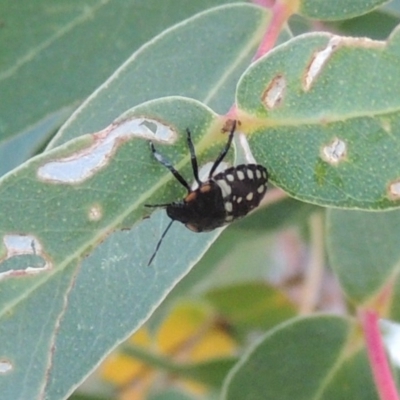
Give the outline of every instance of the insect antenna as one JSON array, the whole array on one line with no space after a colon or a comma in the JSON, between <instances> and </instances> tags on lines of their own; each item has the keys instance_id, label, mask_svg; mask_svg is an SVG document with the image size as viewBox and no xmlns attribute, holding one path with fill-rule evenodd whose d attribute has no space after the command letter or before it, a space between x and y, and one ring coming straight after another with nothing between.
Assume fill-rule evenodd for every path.
<instances>
[{"instance_id":1,"label":"insect antenna","mask_svg":"<svg viewBox=\"0 0 400 400\"><path fill-rule=\"evenodd\" d=\"M166 228L162 234L156 246L155 250L150 258L148 263L147 266L150 266L158 251L165 236L169 230L174 220L171 220Z\"/></svg>"},{"instance_id":2,"label":"insect antenna","mask_svg":"<svg viewBox=\"0 0 400 400\"><path fill-rule=\"evenodd\" d=\"M232 125L231 132L230 130L229 138L227 143L218 156L213 165L209 173L209 178L211 179L213 174L225 157L229 150L234 136L234 133L236 129L237 121L235 120Z\"/></svg>"},{"instance_id":3,"label":"insect antenna","mask_svg":"<svg viewBox=\"0 0 400 400\"><path fill-rule=\"evenodd\" d=\"M144 204L145 207L151 208L166 207L170 205L172 203L165 203L163 204Z\"/></svg>"}]
</instances>

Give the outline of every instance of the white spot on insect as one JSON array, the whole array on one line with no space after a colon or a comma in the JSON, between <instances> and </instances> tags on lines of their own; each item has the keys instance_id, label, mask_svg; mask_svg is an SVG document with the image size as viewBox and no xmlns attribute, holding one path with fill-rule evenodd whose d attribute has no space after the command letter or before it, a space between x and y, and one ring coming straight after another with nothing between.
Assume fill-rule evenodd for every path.
<instances>
[{"instance_id":1,"label":"white spot on insect","mask_svg":"<svg viewBox=\"0 0 400 400\"><path fill-rule=\"evenodd\" d=\"M230 222L234 219L233 215L227 215L225 219L225 222Z\"/></svg>"},{"instance_id":2,"label":"white spot on insect","mask_svg":"<svg viewBox=\"0 0 400 400\"><path fill-rule=\"evenodd\" d=\"M88 219L91 221L97 221L101 219L103 214L102 213L102 209L100 205L99 204L95 204L91 206L88 213Z\"/></svg>"},{"instance_id":3,"label":"white spot on insect","mask_svg":"<svg viewBox=\"0 0 400 400\"><path fill-rule=\"evenodd\" d=\"M246 200L251 201L253 198L253 193L251 192L247 194L246 199Z\"/></svg>"},{"instance_id":4,"label":"white spot on insect","mask_svg":"<svg viewBox=\"0 0 400 400\"><path fill-rule=\"evenodd\" d=\"M286 79L281 75L276 75L272 80L262 95L262 101L268 109L272 109L278 107L282 103L285 93L287 85Z\"/></svg>"},{"instance_id":5,"label":"white spot on insect","mask_svg":"<svg viewBox=\"0 0 400 400\"><path fill-rule=\"evenodd\" d=\"M233 208L232 203L230 202L225 202L225 210L228 212L232 212Z\"/></svg>"},{"instance_id":6,"label":"white spot on insect","mask_svg":"<svg viewBox=\"0 0 400 400\"><path fill-rule=\"evenodd\" d=\"M249 179L253 179L254 177L253 171L249 169L247 171L247 175Z\"/></svg>"},{"instance_id":7,"label":"white spot on insect","mask_svg":"<svg viewBox=\"0 0 400 400\"><path fill-rule=\"evenodd\" d=\"M232 189L228 183L224 180L217 180L216 182L221 189L223 197L227 197L228 196L232 193Z\"/></svg>"},{"instance_id":8,"label":"white spot on insect","mask_svg":"<svg viewBox=\"0 0 400 400\"><path fill-rule=\"evenodd\" d=\"M245 178L245 176L243 172L239 170L238 172L237 170L237 175L239 180L244 180Z\"/></svg>"},{"instance_id":9,"label":"white spot on insect","mask_svg":"<svg viewBox=\"0 0 400 400\"><path fill-rule=\"evenodd\" d=\"M234 180L234 176L231 174L227 174L229 175L226 175L227 180L231 182L235 181Z\"/></svg>"},{"instance_id":10,"label":"white spot on insect","mask_svg":"<svg viewBox=\"0 0 400 400\"><path fill-rule=\"evenodd\" d=\"M262 173L263 180L264 178L266 181L267 177L267 174L265 170L263 170Z\"/></svg>"},{"instance_id":11,"label":"white spot on insect","mask_svg":"<svg viewBox=\"0 0 400 400\"><path fill-rule=\"evenodd\" d=\"M343 141L337 138L336 138L328 145L323 147L322 152L322 158L326 161L332 164L336 164L342 160L345 157L346 153L346 143Z\"/></svg>"},{"instance_id":12,"label":"white spot on insect","mask_svg":"<svg viewBox=\"0 0 400 400\"><path fill-rule=\"evenodd\" d=\"M207 163L200 167L198 174L199 174L199 178L201 182L206 182L209 178L209 174L211 169L214 164L214 162L207 162ZM213 177L214 176L219 173L224 171L225 170L229 167L229 164L225 162L221 162L214 173ZM191 188L192 190L196 190L199 186L197 182L193 181Z\"/></svg>"},{"instance_id":13,"label":"white spot on insect","mask_svg":"<svg viewBox=\"0 0 400 400\"><path fill-rule=\"evenodd\" d=\"M393 200L399 200L400 198L400 179L397 180L392 182L389 186L389 198Z\"/></svg>"},{"instance_id":14,"label":"white spot on insect","mask_svg":"<svg viewBox=\"0 0 400 400\"><path fill-rule=\"evenodd\" d=\"M67 184L77 184L82 182L93 176L97 171L107 165L112 155L123 142L133 137L141 137L150 140L161 142L173 143L177 136L171 127L153 119L141 117L125 117L123 116L103 130L91 135L92 143L90 146L78 151L71 155L47 162L38 168L37 174L38 178L47 182Z\"/></svg>"},{"instance_id":15,"label":"white spot on insect","mask_svg":"<svg viewBox=\"0 0 400 400\"><path fill-rule=\"evenodd\" d=\"M313 58L307 70L304 80L303 86L305 91L308 91L318 75L320 74L323 67L331 56L337 47L341 40L341 38L333 35L325 49L315 53Z\"/></svg>"},{"instance_id":16,"label":"white spot on insect","mask_svg":"<svg viewBox=\"0 0 400 400\"><path fill-rule=\"evenodd\" d=\"M260 170L258 168L256 171L256 175L257 179L260 179L262 175Z\"/></svg>"},{"instance_id":17,"label":"white spot on insect","mask_svg":"<svg viewBox=\"0 0 400 400\"><path fill-rule=\"evenodd\" d=\"M13 368L13 366L11 362L7 360L3 359L0 359L0 374L4 374L12 370Z\"/></svg>"},{"instance_id":18,"label":"white spot on insect","mask_svg":"<svg viewBox=\"0 0 400 400\"><path fill-rule=\"evenodd\" d=\"M28 266L22 269L8 269L0 273L0 280L10 276L16 276L37 274L51 269L52 265L46 258L46 256L39 241L33 235L17 234L8 234L3 236L3 242L6 249L6 256L1 261L9 259L16 256L31 255L39 256L45 261L44 265L32 267Z\"/></svg>"},{"instance_id":19,"label":"white spot on insect","mask_svg":"<svg viewBox=\"0 0 400 400\"><path fill-rule=\"evenodd\" d=\"M242 197L238 197L237 202L239 204L242 202L243 198Z\"/></svg>"},{"instance_id":20,"label":"white spot on insect","mask_svg":"<svg viewBox=\"0 0 400 400\"><path fill-rule=\"evenodd\" d=\"M260 185L257 190L257 192L261 194L262 193L263 193L265 189L264 185Z\"/></svg>"}]
</instances>

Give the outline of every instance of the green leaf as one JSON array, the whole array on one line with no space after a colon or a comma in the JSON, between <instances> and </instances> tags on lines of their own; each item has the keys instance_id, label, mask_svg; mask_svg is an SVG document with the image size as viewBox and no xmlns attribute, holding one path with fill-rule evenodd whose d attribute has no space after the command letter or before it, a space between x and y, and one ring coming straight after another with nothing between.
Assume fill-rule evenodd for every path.
<instances>
[{"instance_id":1,"label":"green leaf","mask_svg":"<svg viewBox=\"0 0 400 400\"><path fill-rule=\"evenodd\" d=\"M373 213L358 211L330 210L328 214L327 225L328 233L327 237L329 257L333 267L347 296L357 303L363 303L377 294L382 287L390 282L396 276L400 263L400 212L396 210L387 212Z\"/></svg>"},{"instance_id":2,"label":"green leaf","mask_svg":"<svg viewBox=\"0 0 400 400\"><path fill-rule=\"evenodd\" d=\"M21 380L29 378L33 382L29 386L30 394L44 390L49 398L60 398L70 391L98 362L107 350L126 337L143 322L178 280L188 271L217 235L218 231L203 235L189 234L182 225L175 224L152 266L148 268L147 263L166 224L165 212L158 213L150 220L145 220L130 232L118 232L104 240L113 230L140 221L145 213L143 205L147 198L162 187L166 196L173 185L165 184L172 180L168 171L153 160L146 140L115 141L114 155L100 167L94 167L91 175L80 175L77 181L55 181L66 177L74 168L66 160L86 160L101 141L102 136L85 135L31 160L14 172L9 174L1 181L0 214L1 234L9 256L3 268L3 279L0 283L1 329L4 358L11 360L14 372L3 382L11 393L21 393ZM133 110L130 116L150 114L159 121L165 119L181 133L194 122L205 129L215 117L207 108L192 100L173 98L153 102ZM172 148L176 157L189 163L184 134ZM38 263L29 270L26 258L24 270L17 262L29 252L41 257L45 265ZM24 325L23 331L33 332L31 343L26 342L22 347L14 334ZM66 167L45 179L44 169L58 161ZM37 367L33 372L17 367L28 363L33 352L32 347L36 349L34 354ZM196 143L202 137L199 128L193 136ZM83 260L88 253L104 239L103 244ZM6 277L19 275L10 282ZM169 247L179 252L179 259ZM13 199L20 199L17 208ZM37 337L41 337L40 348L37 343ZM137 177L130 183L128 177ZM96 342L95 348L87 345ZM1 253L6 256L4 245Z\"/></svg>"},{"instance_id":3,"label":"green leaf","mask_svg":"<svg viewBox=\"0 0 400 400\"><path fill-rule=\"evenodd\" d=\"M210 290L205 294L205 298L215 307L218 313L237 329L242 329L245 331L249 329L259 329L266 330L294 316L295 314L295 307L286 296L275 288L259 283L244 283L225 287L221 287Z\"/></svg>"},{"instance_id":4,"label":"green leaf","mask_svg":"<svg viewBox=\"0 0 400 400\"><path fill-rule=\"evenodd\" d=\"M321 0L300 0L300 6L299 13L309 18L325 20L335 20L352 18L366 13L389 1L387 0L354 0L350 1L346 0L329 1Z\"/></svg>"},{"instance_id":5,"label":"green leaf","mask_svg":"<svg viewBox=\"0 0 400 400\"><path fill-rule=\"evenodd\" d=\"M310 204L298 201L292 198L287 197L278 202L270 204L266 207L261 207L244 219L240 220L236 223L232 225L228 228L237 231L243 235L243 232L259 235L261 231L271 231L281 229L288 226L293 226L306 221L310 214L320 209L320 208Z\"/></svg>"},{"instance_id":6,"label":"green leaf","mask_svg":"<svg viewBox=\"0 0 400 400\"><path fill-rule=\"evenodd\" d=\"M184 391L179 391L175 389L167 389L155 394L150 394L149 400L196 400L196 397L187 393L182 392Z\"/></svg>"},{"instance_id":7,"label":"green leaf","mask_svg":"<svg viewBox=\"0 0 400 400\"><path fill-rule=\"evenodd\" d=\"M237 94L238 107L253 133L249 141L257 160L268 167L273 181L296 198L317 204L348 208L381 209L399 206L398 182L400 182L400 166L396 159L399 152L400 99L397 89L400 85L400 29L394 32L387 44L360 39L342 38L320 33L303 35L275 49L257 63L250 67L239 82Z\"/></svg>"},{"instance_id":8,"label":"green leaf","mask_svg":"<svg viewBox=\"0 0 400 400\"><path fill-rule=\"evenodd\" d=\"M144 203L153 203L159 200L170 201L183 196L183 190L168 171L154 160L146 140L131 137L107 142L113 144L112 152L102 159L98 169L89 169L89 176L67 166L71 162L83 167L83 160L92 160L96 147L116 126L95 135L84 135L29 161L0 180L0 225L2 241L1 254L0 309L0 339L2 343L2 359L9 363L11 369L0 382L0 390L7 398L65 398L98 364L105 354L127 337L145 321L176 283L189 271L218 235L219 231L206 234L191 233L180 224L174 224L151 268L146 265L168 220L163 210L154 214L151 219L145 219ZM215 67L206 84L206 74L199 82L191 70L193 63L183 63L179 52L168 52L175 65L185 64L183 69L174 72L190 86L199 83L203 91L201 97L206 97L212 102L227 105L234 90L233 80L250 60L268 17L262 9L247 5L233 6L213 10L178 26L162 36L167 42L157 39L147 46L147 73L154 63L160 64L158 46L167 44L185 38L185 45L194 50L201 43ZM157 146L189 178L190 166L184 133L187 127L191 128L201 164L215 158L225 137L219 133L222 123L210 109L192 100L173 98L152 102L130 111L130 117L148 115L173 127L177 137L173 146ZM103 129L112 121L113 114L121 112L121 108L107 109L115 99L111 97L104 108L82 108L78 116L84 121L101 119L99 126ZM116 94L122 91L118 79L107 83L109 91ZM43 173L43 167L49 168L54 161L65 175L50 170L48 179ZM235 21L245 18L246 26L227 25L225 21ZM146 80L148 90L157 86L159 82L155 78ZM87 131L76 127L71 129L72 138ZM74 173L79 173L70 183L62 180ZM114 231L124 227L129 228L137 224L131 231ZM232 37L240 32L232 51ZM107 91L103 88L99 97L108 97ZM129 70L135 70L133 59L129 64Z\"/></svg>"},{"instance_id":9,"label":"green leaf","mask_svg":"<svg viewBox=\"0 0 400 400\"><path fill-rule=\"evenodd\" d=\"M0 92L7 101L2 101L0 105L0 140L14 136L43 120L48 115L60 112L64 107L73 105L85 98L137 49L154 36L173 24L198 12L225 2L224 0L193 0L183 5L175 0L164 0L161 5L158 0L149 0L144 3L140 0L127 1L123 0L82 0L75 2L60 0L55 3L50 0L31 0L22 7L19 3L5 1L0 4L1 25L0 46L3 50L0 54ZM136 104L130 104L128 108Z\"/></svg>"},{"instance_id":10,"label":"green leaf","mask_svg":"<svg viewBox=\"0 0 400 400\"><path fill-rule=\"evenodd\" d=\"M60 131L50 146L58 145L79 135L98 131L108 125L123 112L140 103L163 96L178 95L194 98L203 102L221 114L227 112L233 103L236 84L240 76L248 65L262 37L265 27L269 20L269 14L262 9L250 5L240 4L220 7L212 11L206 11L163 32L136 52L105 82L87 99Z\"/></svg>"},{"instance_id":11,"label":"green leaf","mask_svg":"<svg viewBox=\"0 0 400 400\"><path fill-rule=\"evenodd\" d=\"M315 316L307 318L299 318L281 325L264 336L240 361L233 369L225 382L223 398L231 400L240 399L262 400L291 399L301 400L318 399L331 400L356 398L377 399L370 374L365 359L365 353L360 359L358 353L353 353L350 341L353 334L353 324L348 320L342 318L330 316ZM366 393L366 397L360 397L360 393ZM356 394L348 397L347 394Z\"/></svg>"},{"instance_id":12,"label":"green leaf","mask_svg":"<svg viewBox=\"0 0 400 400\"><path fill-rule=\"evenodd\" d=\"M197 363L179 363L171 361L165 357L151 353L138 346L126 345L123 349L124 354L146 363L152 366L163 370L171 374L195 381L217 388L221 387L222 383L228 372L233 366L237 359L233 357L221 357Z\"/></svg>"},{"instance_id":13,"label":"green leaf","mask_svg":"<svg viewBox=\"0 0 400 400\"><path fill-rule=\"evenodd\" d=\"M400 22L400 14L383 9L380 9L373 12L366 14L365 15L347 20L332 23L328 30L333 31L337 31L346 36L365 37L377 40L385 40Z\"/></svg>"}]
</instances>

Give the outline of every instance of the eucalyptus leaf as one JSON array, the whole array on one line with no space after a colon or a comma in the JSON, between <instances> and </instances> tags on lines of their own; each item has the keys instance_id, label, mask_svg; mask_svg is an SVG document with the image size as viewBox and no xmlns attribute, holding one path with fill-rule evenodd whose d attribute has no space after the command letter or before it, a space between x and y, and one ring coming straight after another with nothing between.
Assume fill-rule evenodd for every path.
<instances>
[{"instance_id":1,"label":"eucalyptus leaf","mask_svg":"<svg viewBox=\"0 0 400 400\"><path fill-rule=\"evenodd\" d=\"M208 105L221 114L227 112L233 103L236 84L240 76L249 64L270 19L270 14L263 9L248 4L233 4L205 11L163 32L138 50L123 64L82 104L61 129L51 144L53 147L82 134L98 131L108 125L125 111L143 102L164 96L178 95L197 99Z\"/></svg>"},{"instance_id":2,"label":"eucalyptus leaf","mask_svg":"<svg viewBox=\"0 0 400 400\"><path fill-rule=\"evenodd\" d=\"M398 187L400 180L400 166L396 159L399 152L400 100L398 89L400 85L400 29L396 29L386 43L361 39L343 38L323 33L304 34L278 47L248 69L238 84L237 101L243 120L248 120L248 128L254 132L249 140L258 161L267 166L273 181L297 199L320 205L362 209L384 209L398 207L400 203Z\"/></svg>"},{"instance_id":3,"label":"eucalyptus leaf","mask_svg":"<svg viewBox=\"0 0 400 400\"><path fill-rule=\"evenodd\" d=\"M330 210L327 215L327 238L328 252L331 263L340 281L342 288L350 299L359 304L366 302L379 292L384 285L389 285L395 278L400 265L400 214L399 210L375 213L343 210Z\"/></svg>"},{"instance_id":4,"label":"eucalyptus leaf","mask_svg":"<svg viewBox=\"0 0 400 400\"><path fill-rule=\"evenodd\" d=\"M135 57L128 63L130 72L142 69L143 75L130 74L124 92L137 94L131 83L147 79L135 101L121 93L120 80L114 78L106 83L107 88L95 93L72 121L80 120L56 141L58 147L32 159L2 178L0 182L0 224L2 238L0 276L2 359L11 369L0 378L0 389L6 398L65 398L93 370L109 351L140 327L172 288L193 266L219 234L219 230L206 234L189 233L182 225L174 224L152 265L146 267L168 219L162 210L146 220L149 213L142 205L160 200L171 201L182 196L184 191L168 171L154 160L146 138L135 136L135 130L119 140L108 135L123 125L123 121L110 125L123 112L144 99L164 94L180 92L178 83L182 80L191 91L198 85L203 89L201 97L207 97L217 104L233 104L234 82L251 59L269 17L262 9L247 5L231 5L206 12L177 26L145 46L146 58ZM130 111L124 118L141 118L145 115L166 123L174 134L168 145L158 144L160 151L174 163L190 181L192 176L184 132L190 127L201 164L214 159L226 137L220 133L224 121L202 104L183 98L170 98L149 103ZM190 59L191 54L178 51L180 47L199 49L199 44L210 53L205 58L212 61L201 77L190 69L205 59ZM160 80L154 79L160 71L166 71L166 60L183 68L169 70L168 77L158 77L167 83L168 90L157 90ZM240 19L247 23L239 27L232 22ZM99 107L95 99L109 99ZM118 106L110 109L110 104L122 98ZM98 153L103 157L93 163L93 156ZM154 75L148 73L155 65L159 66ZM182 44L167 50L166 45L174 45ZM89 120L93 123L89 127L83 122ZM232 36L238 39L232 47ZM92 162L92 167L87 168L86 161ZM118 231L136 225L132 230ZM84 168L69 168L69 164ZM164 55L160 63L160 49Z\"/></svg>"},{"instance_id":5,"label":"eucalyptus leaf","mask_svg":"<svg viewBox=\"0 0 400 400\"><path fill-rule=\"evenodd\" d=\"M366 359L365 352L360 353L349 346L349 342L353 339L353 321L338 317L320 315L311 317L294 319L283 324L270 331L251 349L246 354L230 372L224 386L223 399L257 400L294 399L299 400L320 399L329 400L357 398L372 400L378 399Z\"/></svg>"},{"instance_id":6,"label":"eucalyptus leaf","mask_svg":"<svg viewBox=\"0 0 400 400\"><path fill-rule=\"evenodd\" d=\"M0 44L0 92L3 100L0 104L0 140L14 136L34 125L50 114L56 113L84 99L139 47L170 26L201 11L225 2L224 0L193 0L184 2L173 0L149 0L145 2L138 0L81 0L76 2L67 0L33 0L23 4L6 1L0 2L1 27ZM132 103L126 109L136 105Z\"/></svg>"},{"instance_id":7,"label":"eucalyptus leaf","mask_svg":"<svg viewBox=\"0 0 400 400\"><path fill-rule=\"evenodd\" d=\"M331 1L317 0L300 0L300 6L299 13L310 18L324 20L336 20L353 18L371 11L377 7L389 1L390 0L354 0L350 1L346 0Z\"/></svg>"}]
</instances>

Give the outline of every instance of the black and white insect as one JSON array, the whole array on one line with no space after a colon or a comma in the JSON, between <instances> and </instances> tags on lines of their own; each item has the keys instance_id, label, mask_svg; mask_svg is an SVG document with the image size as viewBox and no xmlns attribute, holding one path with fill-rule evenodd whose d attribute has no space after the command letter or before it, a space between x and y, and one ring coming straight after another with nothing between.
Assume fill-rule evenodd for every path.
<instances>
[{"instance_id":1,"label":"black and white insect","mask_svg":"<svg viewBox=\"0 0 400 400\"><path fill-rule=\"evenodd\" d=\"M190 152L192 168L197 187L193 189L177 170L155 149L154 144L150 141L150 148L155 159L170 171L173 175L187 191L187 195L183 199L164 204L145 205L149 207L164 207L171 220L158 242L156 248L147 265L151 264L159 249L163 239L174 221L178 221L182 223L189 229L195 232L202 232L214 230L248 214L253 209L258 206L267 189L268 173L264 166L257 164L242 164L228 168L219 173L215 172L227 154L231 146L236 127L236 121L233 121L228 140L211 167L207 177L204 181L200 180L197 159L190 132L187 128L187 144Z\"/></svg>"}]
</instances>

